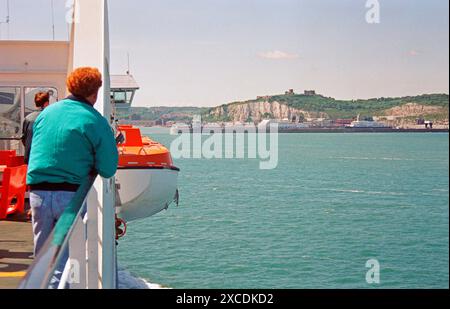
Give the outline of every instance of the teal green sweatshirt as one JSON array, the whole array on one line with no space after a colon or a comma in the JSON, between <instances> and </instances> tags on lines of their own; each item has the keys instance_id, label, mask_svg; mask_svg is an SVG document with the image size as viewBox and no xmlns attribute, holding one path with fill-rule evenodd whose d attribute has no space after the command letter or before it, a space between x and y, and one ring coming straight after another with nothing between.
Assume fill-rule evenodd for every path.
<instances>
[{"instance_id":1,"label":"teal green sweatshirt","mask_svg":"<svg viewBox=\"0 0 450 309\"><path fill-rule=\"evenodd\" d=\"M103 178L111 178L116 173L118 161L118 153L113 132L107 121L93 106L72 96L46 108L38 117L33 128L33 137L27 179L27 185L36 185L44 183L57 184L66 183L79 185L84 181L91 171L96 170Z\"/></svg>"}]
</instances>

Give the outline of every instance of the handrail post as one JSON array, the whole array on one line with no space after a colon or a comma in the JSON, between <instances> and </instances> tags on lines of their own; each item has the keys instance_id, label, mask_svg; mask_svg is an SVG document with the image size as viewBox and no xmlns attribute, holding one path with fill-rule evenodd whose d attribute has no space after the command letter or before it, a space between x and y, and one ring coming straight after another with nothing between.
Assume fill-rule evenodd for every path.
<instances>
[{"instance_id":1,"label":"handrail post","mask_svg":"<svg viewBox=\"0 0 450 309\"><path fill-rule=\"evenodd\" d=\"M103 191L101 195L101 200L102 202L98 212L98 231L99 235L98 239L99 245L99 249L98 253L99 261L98 265L101 269L100 288L105 289L116 289L116 272L117 268L116 261L115 224L115 192L114 194L115 186L115 182L114 177L110 179L105 179L99 178L98 181L102 183Z\"/></svg>"},{"instance_id":2,"label":"handrail post","mask_svg":"<svg viewBox=\"0 0 450 309\"><path fill-rule=\"evenodd\" d=\"M70 278L69 280L73 279L75 281L69 282L71 289L85 289L87 285L87 236L85 220L80 217L75 224L73 234L69 242L69 265L70 273L69 278L71 274L76 278Z\"/></svg>"},{"instance_id":3,"label":"handrail post","mask_svg":"<svg viewBox=\"0 0 450 309\"><path fill-rule=\"evenodd\" d=\"M99 232L98 223L99 216L98 214L101 208L100 206L98 194L95 183L88 197L87 202L89 206L87 212L87 220L86 224L87 230L87 281L86 281L88 289L97 289L101 286L99 275L99 271L98 267L100 263L99 256L99 250L101 247L99 236Z\"/></svg>"},{"instance_id":4,"label":"handrail post","mask_svg":"<svg viewBox=\"0 0 450 309\"><path fill-rule=\"evenodd\" d=\"M105 179L98 177L88 197L87 230L87 249L88 253L87 272L87 284L89 289L116 289L116 259L115 230L115 221L114 194L110 194L115 190L114 183L114 178L110 179ZM101 192L98 188L102 188Z\"/></svg>"}]
</instances>

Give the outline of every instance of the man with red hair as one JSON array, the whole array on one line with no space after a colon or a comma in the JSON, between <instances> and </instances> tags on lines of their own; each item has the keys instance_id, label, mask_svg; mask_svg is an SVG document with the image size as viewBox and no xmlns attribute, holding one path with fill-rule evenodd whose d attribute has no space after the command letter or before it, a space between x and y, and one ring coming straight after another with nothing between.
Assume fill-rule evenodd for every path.
<instances>
[{"instance_id":1,"label":"man with red hair","mask_svg":"<svg viewBox=\"0 0 450 309\"><path fill-rule=\"evenodd\" d=\"M85 67L77 69L67 78L67 87L71 95L67 98L48 107L41 113L34 124L33 132L33 144L30 155L27 179L27 183L30 187L30 203L32 211L35 253L37 255L60 217L82 183L94 169L101 177L110 178L116 173L118 161L118 153L113 132L107 120L93 107L97 100L98 92L102 85L102 77L100 72L94 68Z\"/></svg>"}]
</instances>

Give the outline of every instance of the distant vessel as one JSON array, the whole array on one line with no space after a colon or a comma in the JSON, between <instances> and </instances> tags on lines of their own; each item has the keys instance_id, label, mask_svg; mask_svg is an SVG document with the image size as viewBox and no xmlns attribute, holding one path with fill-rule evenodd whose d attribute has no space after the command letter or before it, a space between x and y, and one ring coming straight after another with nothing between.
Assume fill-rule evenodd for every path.
<instances>
[{"instance_id":1,"label":"distant vessel","mask_svg":"<svg viewBox=\"0 0 450 309\"><path fill-rule=\"evenodd\" d=\"M360 120L352 122L352 123L346 127L350 128L388 128L390 127L385 125L385 124L373 121L358 121Z\"/></svg>"},{"instance_id":2,"label":"distant vessel","mask_svg":"<svg viewBox=\"0 0 450 309\"><path fill-rule=\"evenodd\" d=\"M191 131L191 127L187 124L183 123L175 123L170 129L170 135L178 135L184 133L188 133Z\"/></svg>"},{"instance_id":3,"label":"distant vessel","mask_svg":"<svg viewBox=\"0 0 450 309\"><path fill-rule=\"evenodd\" d=\"M277 125L278 129L282 131L283 130L297 130L306 129L310 127L308 124L302 123L293 122L286 120L263 120L258 126L258 130L264 131L268 129L271 125Z\"/></svg>"},{"instance_id":4,"label":"distant vessel","mask_svg":"<svg viewBox=\"0 0 450 309\"><path fill-rule=\"evenodd\" d=\"M255 126L253 123L249 122L238 122L232 123L234 122L224 123L223 127L225 131L226 132L230 132L234 131L239 132L243 130L246 131L250 131L255 130Z\"/></svg>"},{"instance_id":5,"label":"distant vessel","mask_svg":"<svg viewBox=\"0 0 450 309\"><path fill-rule=\"evenodd\" d=\"M203 124L196 122L192 122L194 124L190 125L183 123L177 123L172 126L170 130L170 135L178 135L184 133L200 133L204 134L223 133L228 133L233 132L237 133L244 132L257 132L255 125L252 123L207 123Z\"/></svg>"},{"instance_id":6,"label":"distant vessel","mask_svg":"<svg viewBox=\"0 0 450 309\"><path fill-rule=\"evenodd\" d=\"M222 133L222 132L224 128L223 124L219 123L207 123L202 126L202 133Z\"/></svg>"}]
</instances>

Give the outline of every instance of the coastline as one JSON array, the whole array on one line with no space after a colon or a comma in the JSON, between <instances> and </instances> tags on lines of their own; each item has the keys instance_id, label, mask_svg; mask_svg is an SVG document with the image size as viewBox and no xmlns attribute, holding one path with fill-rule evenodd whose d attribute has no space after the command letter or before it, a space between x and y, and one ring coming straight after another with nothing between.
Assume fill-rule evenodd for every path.
<instances>
[{"instance_id":1,"label":"coastline","mask_svg":"<svg viewBox=\"0 0 450 309\"><path fill-rule=\"evenodd\" d=\"M297 133L338 133L342 134L361 133L449 133L449 129L407 129L385 128L299 128L297 129L278 129L278 133L290 133L288 134ZM220 133L216 130L204 131L202 129L202 133L205 134ZM228 133L232 133L221 130L223 134ZM191 135L193 133L193 129L191 127L190 131ZM241 133L249 133L247 130ZM149 129L154 127L144 127ZM269 133L269 130L266 132Z\"/></svg>"},{"instance_id":2,"label":"coastline","mask_svg":"<svg viewBox=\"0 0 450 309\"><path fill-rule=\"evenodd\" d=\"M279 130L280 133L448 133L450 129L406 129L384 128L340 128L336 129L332 128L308 128L306 129L289 129Z\"/></svg>"}]
</instances>

